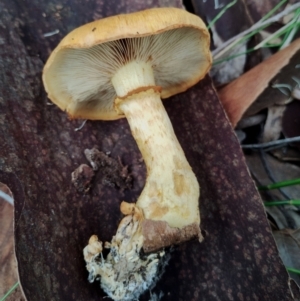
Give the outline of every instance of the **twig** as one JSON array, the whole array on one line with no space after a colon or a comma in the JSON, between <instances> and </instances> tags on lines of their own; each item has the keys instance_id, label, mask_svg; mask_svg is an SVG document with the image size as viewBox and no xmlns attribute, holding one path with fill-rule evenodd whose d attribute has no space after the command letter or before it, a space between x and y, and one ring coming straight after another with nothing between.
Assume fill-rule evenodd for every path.
<instances>
[{"instance_id":1,"label":"twig","mask_svg":"<svg viewBox=\"0 0 300 301\"><path fill-rule=\"evenodd\" d=\"M279 145L283 146L290 143L295 142L299 142L300 140L300 136L297 136L297 137L282 139L281 139L274 141L264 143L256 144L248 144L242 145L240 146L244 149L258 149L275 146L279 146Z\"/></svg>"}]
</instances>

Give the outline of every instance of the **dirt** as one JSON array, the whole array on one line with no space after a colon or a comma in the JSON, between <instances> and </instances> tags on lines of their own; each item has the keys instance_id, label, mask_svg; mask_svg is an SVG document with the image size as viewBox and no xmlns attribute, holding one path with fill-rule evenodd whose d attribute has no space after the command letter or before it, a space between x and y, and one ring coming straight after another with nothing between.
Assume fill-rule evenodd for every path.
<instances>
[{"instance_id":1,"label":"dirt","mask_svg":"<svg viewBox=\"0 0 300 301\"><path fill-rule=\"evenodd\" d=\"M91 187L93 178L94 178L95 174L92 168L89 166L85 164L81 164L78 168L74 170L71 175L72 177L72 182L77 190L77 191L81 192L85 192L85 193L89 191Z\"/></svg>"},{"instance_id":2,"label":"dirt","mask_svg":"<svg viewBox=\"0 0 300 301\"><path fill-rule=\"evenodd\" d=\"M121 161L120 157L117 159L111 157L107 154L98 150L96 147L91 149L86 149L84 152L87 159L91 165L94 171L98 171L101 175L102 181L103 184L120 189L122 191L126 189L132 189L132 177L128 170L128 166L124 166Z\"/></svg>"}]
</instances>

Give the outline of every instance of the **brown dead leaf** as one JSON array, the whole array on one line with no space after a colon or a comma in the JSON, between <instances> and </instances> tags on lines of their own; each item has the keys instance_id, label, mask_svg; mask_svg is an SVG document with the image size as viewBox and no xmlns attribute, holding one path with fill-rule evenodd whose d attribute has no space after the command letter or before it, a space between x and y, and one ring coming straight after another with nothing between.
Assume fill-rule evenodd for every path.
<instances>
[{"instance_id":1,"label":"brown dead leaf","mask_svg":"<svg viewBox=\"0 0 300 301\"><path fill-rule=\"evenodd\" d=\"M286 65L271 79L269 84L267 88L260 94L256 100L248 109L245 115L250 115L255 114L263 109L275 104L280 105L285 105L289 103L293 100L294 91L296 91L299 84L300 78L300 69L298 68L300 59L300 42L298 45L298 49L295 53L290 59L287 65ZM290 54L286 53L287 59ZM297 39L294 43L298 41ZM280 64L280 61L277 63Z\"/></svg>"},{"instance_id":2,"label":"brown dead leaf","mask_svg":"<svg viewBox=\"0 0 300 301\"><path fill-rule=\"evenodd\" d=\"M1 265L0 274L0 296L3 296L17 281L17 275L16 262L14 256L14 249L13 242L14 244L13 235L13 206L6 201L0 196L0 267ZM4 184L0 182L0 191L12 196L11 192L8 187Z\"/></svg>"},{"instance_id":3,"label":"brown dead leaf","mask_svg":"<svg viewBox=\"0 0 300 301\"><path fill-rule=\"evenodd\" d=\"M19 285L5 300L6 301L26 301L25 297L24 297L21 289Z\"/></svg>"},{"instance_id":4,"label":"brown dead leaf","mask_svg":"<svg viewBox=\"0 0 300 301\"><path fill-rule=\"evenodd\" d=\"M263 108L268 107L272 104L274 104L274 98L271 92L276 93L282 98L281 92L271 87L276 82L275 78L280 71L291 62L291 68L289 65L288 69L292 69L295 73L295 64L291 61L294 59L299 58L300 52L300 39L297 39L288 47L278 52L237 79L218 91L221 100L233 126L235 126L247 110L247 115L253 115ZM265 93L265 97L261 96L265 100L254 102L260 95ZM283 73L285 78L287 75L282 70L282 75ZM249 108L252 104L254 105L250 108ZM267 92L264 91L268 88Z\"/></svg>"},{"instance_id":5,"label":"brown dead leaf","mask_svg":"<svg viewBox=\"0 0 300 301\"><path fill-rule=\"evenodd\" d=\"M5 200L0 196L0 267L1 265L0 274L0 297L4 296L5 293L18 281L17 264L15 257L14 246L13 219L13 206ZM0 191L13 198L13 195L11 191L8 186L3 183L9 182L13 184L14 180L16 184L16 180L13 175L8 173L3 173L0 169ZM24 301L23 295L20 290L15 291L13 295L7 298L6 301L14 301ZM12 189L17 190L17 186L12 184Z\"/></svg>"}]
</instances>

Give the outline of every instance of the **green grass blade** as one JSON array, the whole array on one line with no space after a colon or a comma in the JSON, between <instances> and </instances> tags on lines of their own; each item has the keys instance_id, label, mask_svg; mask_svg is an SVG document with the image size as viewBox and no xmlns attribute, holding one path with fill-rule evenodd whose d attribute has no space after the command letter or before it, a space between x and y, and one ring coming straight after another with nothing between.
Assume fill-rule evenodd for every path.
<instances>
[{"instance_id":1,"label":"green grass blade","mask_svg":"<svg viewBox=\"0 0 300 301\"><path fill-rule=\"evenodd\" d=\"M246 35L248 35L252 36L254 34L262 30L267 27L273 23L278 21L288 14L293 12L300 8L300 3L295 3L294 5L288 6L281 12L271 17L266 20L261 20L256 23L252 26L246 30L225 42L216 49L212 51L215 60L216 60L222 57L227 52L238 44L242 42L243 42L245 37L250 37Z\"/></svg>"},{"instance_id":2,"label":"green grass blade","mask_svg":"<svg viewBox=\"0 0 300 301\"><path fill-rule=\"evenodd\" d=\"M224 62L227 61L228 61L235 58L240 56L243 55L250 53L255 50L253 48L248 50L247 51L238 53L234 55L229 56L223 59L220 59L213 62L213 64L214 66Z\"/></svg>"},{"instance_id":3,"label":"green grass blade","mask_svg":"<svg viewBox=\"0 0 300 301\"><path fill-rule=\"evenodd\" d=\"M263 17L262 18L260 21L263 21L267 19L277 11L283 4L287 2L287 0L283 0L281 1L271 10Z\"/></svg>"},{"instance_id":4,"label":"green grass blade","mask_svg":"<svg viewBox=\"0 0 300 301\"><path fill-rule=\"evenodd\" d=\"M274 39L278 38L287 33L289 34L297 24L294 24L294 22L289 22L274 33L272 34L261 42L254 47L255 51L256 50L264 46L270 41Z\"/></svg>"},{"instance_id":5,"label":"green grass blade","mask_svg":"<svg viewBox=\"0 0 300 301\"><path fill-rule=\"evenodd\" d=\"M287 271L292 272L290 273L294 273L300 275L300 270L288 267L286 267Z\"/></svg>"},{"instance_id":6,"label":"green grass blade","mask_svg":"<svg viewBox=\"0 0 300 301\"><path fill-rule=\"evenodd\" d=\"M295 23L297 24L289 24L284 28L283 28L277 32L272 36L272 39L273 39L287 33L287 38L284 38L282 42L280 44L272 45L267 44L267 43L271 38L269 38L263 41L257 45L253 48L247 50L247 51L235 54L219 60L215 60L212 65L217 65L226 61L228 61L237 57L243 55L250 53L261 48L282 47L286 42L288 38L291 38L291 31L293 35L293 37L300 28L300 23ZM252 33L244 37L246 39L250 38L253 34L253 33ZM258 30L258 31L254 33L255 34L261 30Z\"/></svg>"},{"instance_id":7,"label":"green grass blade","mask_svg":"<svg viewBox=\"0 0 300 301\"><path fill-rule=\"evenodd\" d=\"M268 201L264 202L264 205L267 207L275 206L288 205L300 206L300 200L284 200L282 201Z\"/></svg>"},{"instance_id":8,"label":"green grass blade","mask_svg":"<svg viewBox=\"0 0 300 301\"><path fill-rule=\"evenodd\" d=\"M280 50L284 48L289 45L294 38L297 32L299 31L300 27L300 9L298 9L295 11L295 15L293 19L292 25L288 32L285 35L282 42L282 46L281 44L279 51Z\"/></svg>"},{"instance_id":9,"label":"green grass blade","mask_svg":"<svg viewBox=\"0 0 300 301\"><path fill-rule=\"evenodd\" d=\"M245 36L238 39L231 45L230 49L243 42L246 41L253 36L265 28L269 26L269 24L267 25L261 26L261 27L245 35ZM260 23L261 23L271 16L277 10L288 0L283 0L278 4L267 14L261 19L257 22ZM225 12L228 8L235 4L235 1L233 1L223 8L221 12L209 23L208 28L210 28ZM235 57L228 57L227 61L228 60L232 59ZM217 64L221 63L218 61L214 63Z\"/></svg>"},{"instance_id":10,"label":"green grass blade","mask_svg":"<svg viewBox=\"0 0 300 301\"><path fill-rule=\"evenodd\" d=\"M296 178L298 179L289 180L275 183L269 185L261 186L258 187L259 190L262 191L276 189L284 187L296 185L300 184L300 178Z\"/></svg>"},{"instance_id":11,"label":"green grass blade","mask_svg":"<svg viewBox=\"0 0 300 301\"><path fill-rule=\"evenodd\" d=\"M19 284L19 282L16 282L9 290L0 300L0 301L4 301L17 287Z\"/></svg>"},{"instance_id":12,"label":"green grass blade","mask_svg":"<svg viewBox=\"0 0 300 301\"><path fill-rule=\"evenodd\" d=\"M221 55L222 51L215 55L215 60L213 66L219 64L225 61L228 61L242 55L246 54L263 47L286 47L291 41L297 32L300 26L298 21L299 15L299 8L295 8L295 15L293 19L287 24L269 37L260 43L250 50L246 52L230 56L223 59L218 59ZM227 52L228 51L239 44L246 42L253 36L266 28L271 24L264 24L281 6L287 2L287 0L281 0L272 10L256 23L257 24L257 28L241 37L236 39L229 47L225 48ZM277 38L283 36L281 35L285 35L282 40L278 45L268 45L267 43L269 40ZM220 12L220 14L226 12L227 6ZM220 18L219 13L213 21L216 21L216 19ZM232 2L228 5L233 6ZM213 25L212 21L211 23L209 26Z\"/></svg>"},{"instance_id":13,"label":"green grass blade","mask_svg":"<svg viewBox=\"0 0 300 301\"><path fill-rule=\"evenodd\" d=\"M207 28L210 29L223 15L227 10L235 4L237 3L237 0L235 0L231 2L226 5L215 17L208 25Z\"/></svg>"}]
</instances>

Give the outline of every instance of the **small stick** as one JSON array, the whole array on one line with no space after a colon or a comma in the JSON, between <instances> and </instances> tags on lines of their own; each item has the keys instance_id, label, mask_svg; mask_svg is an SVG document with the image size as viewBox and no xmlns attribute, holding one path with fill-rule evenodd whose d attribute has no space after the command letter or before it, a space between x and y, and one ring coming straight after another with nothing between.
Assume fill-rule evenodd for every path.
<instances>
[{"instance_id":1,"label":"small stick","mask_svg":"<svg viewBox=\"0 0 300 301\"><path fill-rule=\"evenodd\" d=\"M297 136L297 137L282 139L281 139L274 141L264 143L256 144L248 144L242 145L240 146L244 149L257 149L269 147L281 145L281 146L285 145L289 143L295 142L299 142L300 140L300 136Z\"/></svg>"},{"instance_id":2,"label":"small stick","mask_svg":"<svg viewBox=\"0 0 300 301\"><path fill-rule=\"evenodd\" d=\"M54 31L43 34L44 37L49 37L55 35L59 33L59 29L58 29L54 30Z\"/></svg>"}]
</instances>

